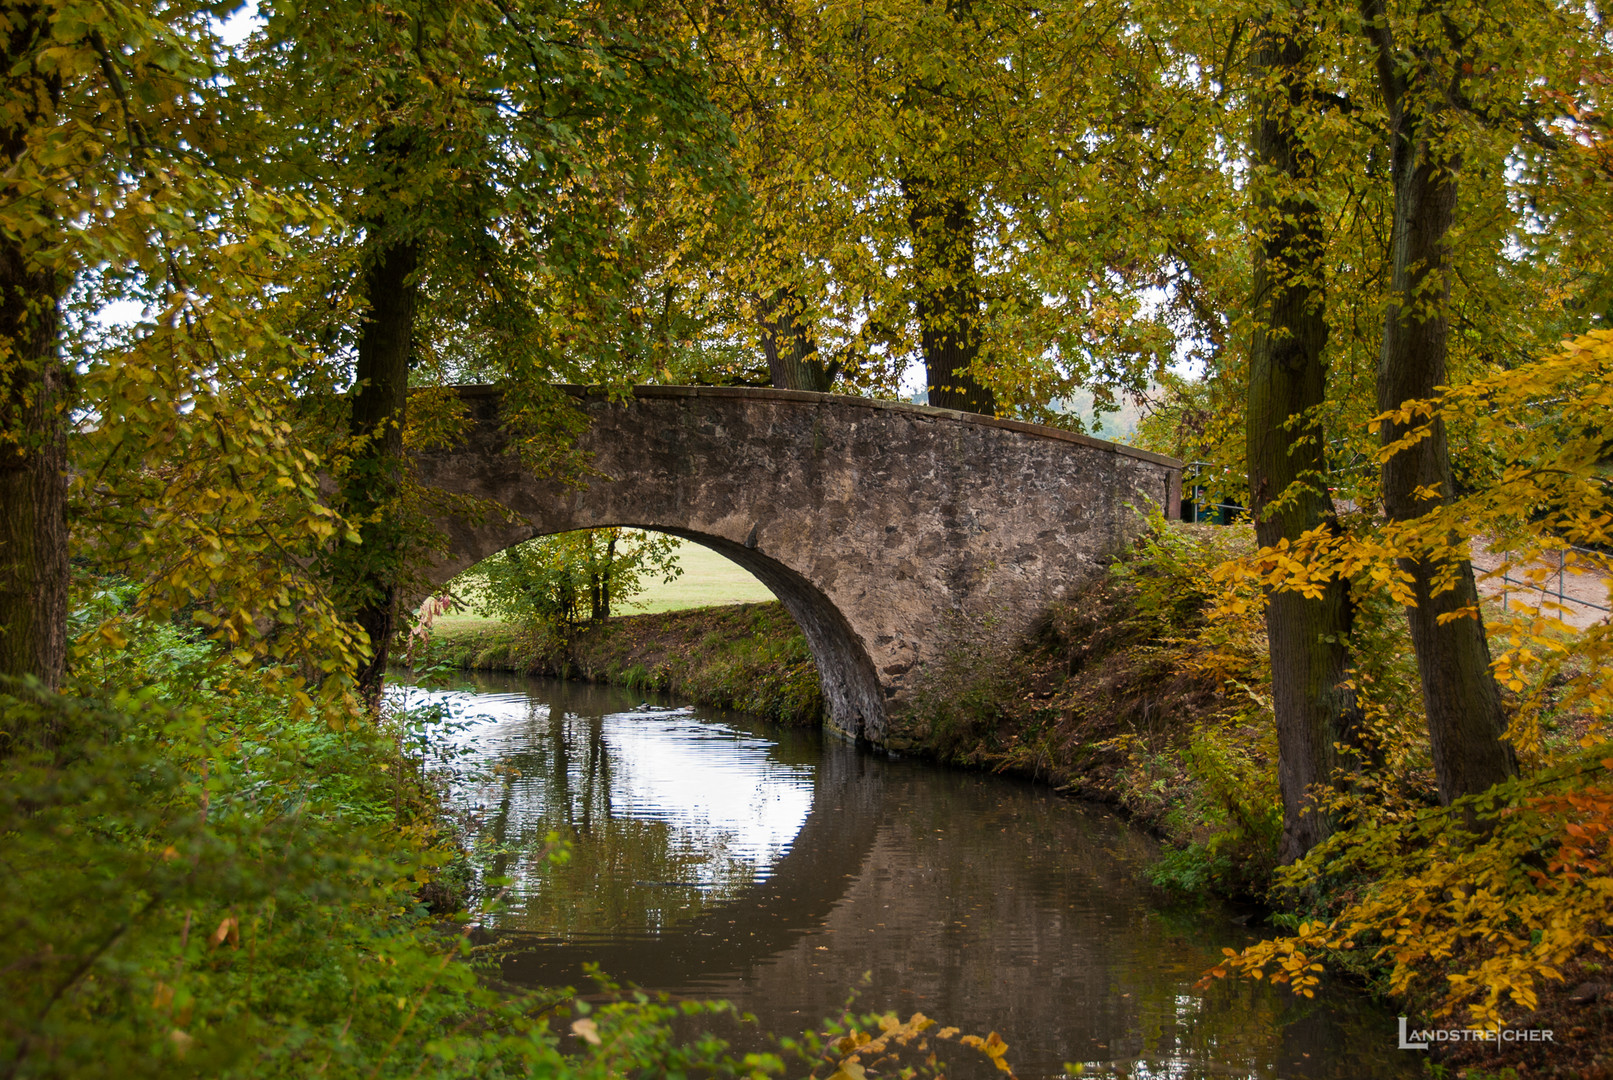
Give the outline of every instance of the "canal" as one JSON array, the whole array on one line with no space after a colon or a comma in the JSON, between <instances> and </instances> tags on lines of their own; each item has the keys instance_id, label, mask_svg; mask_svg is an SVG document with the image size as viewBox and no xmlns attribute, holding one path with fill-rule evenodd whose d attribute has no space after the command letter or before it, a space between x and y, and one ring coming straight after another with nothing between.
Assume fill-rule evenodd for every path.
<instances>
[{"instance_id":1,"label":"canal","mask_svg":"<svg viewBox=\"0 0 1613 1080\"><path fill-rule=\"evenodd\" d=\"M1026 783L884 756L820 737L612 687L510 676L465 676L453 691L395 690L412 704L439 704L455 719L434 731L432 754L451 769L453 799L471 817L483 873L511 881L503 911L490 921L509 943L502 976L523 986L588 986L582 966L593 961L617 980L681 997L724 998L757 1018L754 1028L721 1032L743 1046L771 1033L793 1035L840 1011L854 992L856 1011L922 1013L965 1031L1001 1033L1019 1077L1393 1077L1421 1075L1421 1055L1395 1050L1396 1020L1348 985L1328 985L1311 1001L1257 983L1195 987L1221 953L1255 938L1227 908L1170 908L1143 876L1157 842L1110 812ZM556 866L545 854L554 833L569 841L570 860Z\"/></svg>"}]
</instances>

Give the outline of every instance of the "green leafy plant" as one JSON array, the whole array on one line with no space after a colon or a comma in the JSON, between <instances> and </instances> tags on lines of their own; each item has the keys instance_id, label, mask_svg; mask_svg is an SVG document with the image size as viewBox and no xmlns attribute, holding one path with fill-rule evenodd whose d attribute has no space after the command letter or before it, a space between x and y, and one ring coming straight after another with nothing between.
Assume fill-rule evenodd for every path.
<instances>
[{"instance_id":1,"label":"green leafy plant","mask_svg":"<svg viewBox=\"0 0 1613 1080\"><path fill-rule=\"evenodd\" d=\"M470 603L487 615L528 627L558 630L583 622L605 619L643 589L651 578L669 584L683 572L677 561L678 539L669 535L609 527L542 537L519 544L476 565L456 580L450 588L471 598Z\"/></svg>"}]
</instances>

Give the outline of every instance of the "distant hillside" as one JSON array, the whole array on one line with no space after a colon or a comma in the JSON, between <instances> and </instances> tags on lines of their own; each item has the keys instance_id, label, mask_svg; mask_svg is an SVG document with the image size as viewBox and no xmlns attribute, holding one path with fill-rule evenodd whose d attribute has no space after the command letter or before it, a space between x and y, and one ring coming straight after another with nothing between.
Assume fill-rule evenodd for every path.
<instances>
[{"instance_id":1,"label":"distant hillside","mask_svg":"<svg viewBox=\"0 0 1613 1080\"><path fill-rule=\"evenodd\" d=\"M1112 412L1107 411L1102 414L1095 429L1091 426L1094 419L1094 396L1091 391L1078 391L1069 398L1054 403L1053 408L1057 411L1074 414L1088 425L1088 430L1098 437L1112 441L1126 443L1135 437L1138 424L1143 414L1142 406L1128 395L1121 395L1118 402L1119 408Z\"/></svg>"},{"instance_id":2,"label":"distant hillside","mask_svg":"<svg viewBox=\"0 0 1613 1080\"><path fill-rule=\"evenodd\" d=\"M1088 432L1106 440L1123 443L1132 443L1143 412L1142 407L1131 396L1121 395L1118 410L1103 413L1095 429L1091 426L1094 419L1094 396L1091 391L1078 391L1069 398L1053 402L1053 411L1074 414L1088 425ZM917 390L908 399L914 404L927 404L927 391Z\"/></svg>"}]
</instances>

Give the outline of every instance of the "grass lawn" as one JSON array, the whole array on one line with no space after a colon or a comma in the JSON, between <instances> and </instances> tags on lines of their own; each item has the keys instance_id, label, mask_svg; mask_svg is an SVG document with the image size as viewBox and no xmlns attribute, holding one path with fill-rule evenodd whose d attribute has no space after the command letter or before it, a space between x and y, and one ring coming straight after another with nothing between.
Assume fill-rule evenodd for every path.
<instances>
[{"instance_id":1,"label":"grass lawn","mask_svg":"<svg viewBox=\"0 0 1613 1080\"><path fill-rule=\"evenodd\" d=\"M689 541L679 541L678 561L684 573L669 585L653 580L642 593L626 602L613 602L613 614L624 615L670 611L730 604L772 601L774 597L768 589L747 572L714 551ZM442 628L473 625L488 621L474 612L466 612L437 619L435 624Z\"/></svg>"}]
</instances>

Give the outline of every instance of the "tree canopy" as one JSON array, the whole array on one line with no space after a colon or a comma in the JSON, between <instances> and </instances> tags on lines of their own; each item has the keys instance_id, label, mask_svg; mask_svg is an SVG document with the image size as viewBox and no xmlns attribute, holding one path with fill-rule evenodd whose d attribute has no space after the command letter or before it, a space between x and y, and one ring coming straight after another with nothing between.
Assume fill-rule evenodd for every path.
<instances>
[{"instance_id":1,"label":"tree canopy","mask_svg":"<svg viewBox=\"0 0 1613 1080\"><path fill-rule=\"evenodd\" d=\"M219 693L284 693L290 710L343 728L373 713L402 607L433 544L431 494L412 481L405 450L457 436L455 383L498 383L524 464L588 482L569 446L579 420L557 383L752 382L886 397L920 388L930 404L1080 428L1070 397L1146 403L1139 442L1207 465L1254 517L1256 552L1220 566L1226 611L1258 609L1269 649L1286 861L1345 846L1337 831L1411 810L1363 808L1413 728L1436 780L1433 795L1483 838L1488 793L1563 764L1543 747L1541 716L1569 705L1585 711L1579 750L1605 745L1612 698L1607 620L1576 629L1549 605L1499 609L1482 596L1477 546L1504 553L1502 571L1535 574L1546 559L1613 581L1613 447L1608 388L1613 309L1613 149L1606 102L1613 36L1596 5L1487 0L1066 0L1027 6L1004 0L741 0L484 0L222 4L167 0L0 0L0 678L40 693L84 679L163 626L199 644L188 678ZM1389 610L1406 630L1418 686L1393 708L1367 678L1365 630ZM540 543L511 555L502 593L552 605L563 585L517 564ZM609 615L609 555L592 569L591 615Z\"/></svg>"}]
</instances>

